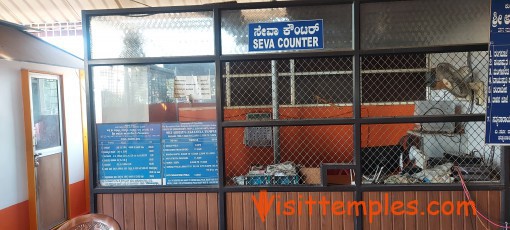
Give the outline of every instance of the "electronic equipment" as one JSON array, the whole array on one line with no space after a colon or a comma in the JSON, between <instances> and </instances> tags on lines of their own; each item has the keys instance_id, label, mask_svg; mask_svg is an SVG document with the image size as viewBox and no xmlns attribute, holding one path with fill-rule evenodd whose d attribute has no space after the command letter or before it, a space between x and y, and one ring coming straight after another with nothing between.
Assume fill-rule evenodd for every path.
<instances>
[{"instance_id":1,"label":"electronic equipment","mask_svg":"<svg viewBox=\"0 0 510 230\"><path fill-rule=\"evenodd\" d=\"M454 163L454 165L458 166L463 175L463 179L470 181L491 181L497 178L492 167L485 165L482 158L466 154L459 153L455 152L450 152L448 153L444 153L446 159L450 162ZM454 176L458 178L459 180L458 175Z\"/></svg>"},{"instance_id":2,"label":"electronic equipment","mask_svg":"<svg viewBox=\"0 0 510 230\"><path fill-rule=\"evenodd\" d=\"M448 153L444 153L446 159L450 162L454 163L454 165L462 166L479 165L483 163L481 158L465 154L459 153L454 152L456 153L449 152L451 153L446 152Z\"/></svg>"},{"instance_id":3,"label":"electronic equipment","mask_svg":"<svg viewBox=\"0 0 510 230\"><path fill-rule=\"evenodd\" d=\"M492 168L487 166L481 165L473 165L471 166L462 166L461 165L460 170L464 179L464 180L473 181L490 181L499 179L497 175L496 176ZM456 178L459 175L455 175Z\"/></svg>"},{"instance_id":4,"label":"electronic equipment","mask_svg":"<svg viewBox=\"0 0 510 230\"><path fill-rule=\"evenodd\" d=\"M271 147L273 144L272 127L246 127L244 131L244 141L243 141L246 146L253 147ZM246 115L246 120L271 120L271 113L250 113Z\"/></svg>"},{"instance_id":5,"label":"electronic equipment","mask_svg":"<svg viewBox=\"0 0 510 230\"><path fill-rule=\"evenodd\" d=\"M399 165L400 157L404 152L404 148L399 145L390 145L392 146L387 146L371 147L361 148L361 157L362 175L370 175L381 174L380 177L387 174L392 173L396 171L400 168ZM379 168L383 167L383 171L379 169L382 172L377 172L379 166Z\"/></svg>"},{"instance_id":6,"label":"electronic equipment","mask_svg":"<svg viewBox=\"0 0 510 230\"><path fill-rule=\"evenodd\" d=\"M462 138L460 133L455 133L449 134L419 131L408 131L408 135L413 139L414 143L418 149L422 150L425 155L430 158L431 157L441 158L444 157L444 151L453 152L458 151L458 146L450 143L458 143Z\"/></svg>"},{"instance_id":7,"label":"electronic equipment","mask_svg":"<svg viewBox=\"0 0 510 230\"><path fill-rule=\"evenodd\" d=\"M454 115L456 106L453 101L415 101L415 107L414 114L419 116L428 115ZM444 122L440 123L420 123L420 130L424 132L440 132L453 133L456 127L454 122Z\"/></svg>"}]
</instances>

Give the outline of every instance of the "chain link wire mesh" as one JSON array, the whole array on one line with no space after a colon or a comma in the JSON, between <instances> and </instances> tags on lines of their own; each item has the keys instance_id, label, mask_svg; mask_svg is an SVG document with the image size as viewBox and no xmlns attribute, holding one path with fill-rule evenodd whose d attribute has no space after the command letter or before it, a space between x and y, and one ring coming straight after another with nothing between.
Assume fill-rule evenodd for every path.
<instances>
[{"instance_id":1,"label":"chain link wire mesh","mask_svg":"<svg viewBox=\"0 0 510 230\"><path fill-rule=\"evenodd\" d=\"M427 131L425 127L441 127L449 125L448 123L389 124L378 124L362 125L361 137L362 141L361 156L363 183L374 184L404 184L427 183L452 183L459 182L459 176L453 166L458 166L465 180L469 182L495 182L499 181L501 170L500 160L501 154L500 149L485 145L483 137L484 127L484 122L466 122L462 123L451 124L454 128L454 132L447 132Z\"/></svg>"},{"instance_id":2,"label":"chain link wire mesh","mask_svg":"<svg viewBox=\"0 0 510 230\"><path fill-rule=\"evenodd\" d=\"M334 58L296 59L276 60L276 65L272 65L272 60L227 62L223 64L223 80L225 92L224 121L240 120L269 120L273 118L273 95L278 94L278 119L305 119L347 117L352 117L352 57L336 57ZM280 185L303 184L316 185L321 183L320 172L321 163L352 163L354 150L352 132L352 126L287 126L283 127L253 127L225 129L225 146L227 185ZM277 88L274 87L273 74L277 74Z\"/></svg>"},{"instance_id":3,"label":"chain link wire mesh","mask_svg":"<svg viewBox=\"0 0 510 230\"><path fill-rule=\"evenodd\" d=\"M456 114L484 114L485 88L488 70L488 53L483 51L471 52L374 55L361 56L361 117L407 117L417 115L435 115L450 116ZM404 124L362 124L361 141L361 163L364 183L404 184L409 183L457 183L459 178L452 166L459 166L468 182L484 181L497 182L500 177L500 150L483 144L484 122L467 122L463 123L443 122L438 123ZM280 60L272 67L271 60L255 61L236 61L223 63L224 121L248 120L352 118L353 86L352 57L334 57ZM352 126L284 126L280 127L262 127L226 128L225 133L226 174L228 185L258 185L321 184L319 174L321 163L352 163L354 152ZM272 171L267 172L271 165L288 161L293 163L282 167L292 168L291 172L283 175L295 175L293 178L276 179ZM273 94L275 89L278 95L277 118L273 113ZM277 73L278 87L274 85L273 73Z\"/></svg>"},{"instance_id":4,"label":"chain link wire mesh","mask_svg":"<svg viewBox=\"0 0 510 230\"><path fill-rule=\"evenodd\" d=\"M385 117L427 115L451 116L457 114L485 114L485 98L488 75L488 52L484 51L469 52L417 54L399 54L363 56L361 60L361 81L362 117ZM361 156L363 179L365 183L405 184L410 183L456 183L459 178L456 171L452 171L452 166L459 166L466 181L473 182L499 181L501 169L500 164L500 148L486 146L483 139L485 130L484 122L470 122L462 123L444 122L442 123L400 124L383 125L371 124L362 126L362 137Z\"/></svg>"},{"instance_id":5,"label":"chain link wire mesh","mask_svg":"<svg viewBox=\"0 0 510 230\"><path fill-rule=\"evenodd\" d=\"M368 117L428 115L477 114L484 114L486 87L488 76L488 52L484 51L474 52L439 53L423 54L406 54L363 56L361 60L361 79L362 117ZM387 109L382 111L382 107Z\"/></svg>"},{"instance_id":6,"label":"chain link wire mesh","mask_svg":"<svg viewBox=\"0 0 510 230\"><path fill-rule=\"evenodd\" d=\"M361 96L363 105L406 105L417 100L425 100L426 96L426 82L425 74L427 70L426 54L399 54L395 55L365 56L361 58ZM397 110L385 111L392 115L396 112L401 112L405 114L406 110L405 106L399 106ZM370 116L367 110L363 116Z\"/></svg>"},{"instance_id":7,"label":"chain link wire mesh","mask_svg":"<svg viewBox=\"0 0 510 230\"><path fill-rule=\"evenodd\" d=\"M225 165L227 185L294 185L301 184L316 185L321 183L320 172L321 163L337 163L352 164L354 149L352 135L353 127L348 125L337 126L285 126L278 129L279 135L277 139L278 145L274 142L269 146L247 146L243 139L246 128L226 128L224 134L226 160ZM269 127L269 133L276 132L274 128ZM275 146L280 146L276 150Z\"/></svg>"},{"instance_id":8,"label":"chain link wire mesh","mask_svg":"<svg viewBox=\"0 0 510 230\"><path fill-rule=\"evenodd\" d=\"M277 91L279 108L279 119L307 119L352 117L352 100L353 96L352 85L353 80L352 73L352 57L336 57L334 58L296 59L276 60L276 68L272 69L270 60L258 61L245 61L227 62L223 64L223 74L222 78L225 90L224 113L224 120L244 120L247 114L256 113L272 113L272 104L273 90ZM273 88L272 76L273 70L278 76L277 89Z\"/></svg>"}]
</instances>

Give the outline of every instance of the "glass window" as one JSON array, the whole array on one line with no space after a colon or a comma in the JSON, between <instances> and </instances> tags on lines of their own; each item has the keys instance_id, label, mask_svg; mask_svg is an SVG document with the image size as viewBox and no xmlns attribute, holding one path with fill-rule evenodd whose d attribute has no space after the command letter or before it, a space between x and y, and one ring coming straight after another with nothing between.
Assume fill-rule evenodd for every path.
<instances>
[{"instance_id":1,"label":"glass window","mask_svg":"<svg viewBox=\"0 0 510 230\"><path fill-rule=\"evenodd\" d=\"M361 11L360 23L361 33L361 49L420 47L446 45L451 45L481 43L488 43L489 28L488 23L490 8L489 1L467 0L430 0L428 1L399 1L361 4Z\"/></svg>"},{"instance_id":2,"label":"glass window","mask_svg":"<svg viewBox=\"0 0 510 230\"><path fill-rule=\"evenodd\" d=\"M312 20L323 19L324 50L348 50L352 49L352 4L345 4L343 5L332 5L322 6L300 7L275 8L263 9L237 10L226 11L222 12L222 30L221 28L222 50L222 54L243 54L248 53L249 43L249 32L248 27L250 23L273 22L280 22L302 20Z\"/></svg>"},{"instance_id":3,"label":"glass window","mask_svg":"<svg viewBox=\"0 0 510 230\"><path fill-rule=\"evenodd\" d=\"M200 63L198 64L166 64L122 66L122 65L93 67L94 96L97 133L99 183L103 186L164 185L201 185L218 183L216 109L214 63Z\"/></svg>"},{"instance_id":4,"label":"glass window","mask_svg":"<svg viewBox=\"0 0 510 230\"><path fill-rule=\"evenodd\" d=\"M142 14L123 15L97 16L90 18L90 37L91 59L118 58L159 57L177 56L210 55L214 55L214 43L213 20L212 12L186 12L182 13Z\"/></svg>"},{"instance_id":5,"label":"glass window","mask_svg":"<svg viewBox=\"0 0 510 230\"><path fill-rule=\"evenodd\" d=\"M57 79L37 78L38 76L45 77L45 75L35 74L30 74L34 77L31 78L31 83L33 110L33 114L35 138L35 150L40 150L59 146L61 145L60 124L59 85L58 87L59 82Z\"/></svg>"}]
</instances>

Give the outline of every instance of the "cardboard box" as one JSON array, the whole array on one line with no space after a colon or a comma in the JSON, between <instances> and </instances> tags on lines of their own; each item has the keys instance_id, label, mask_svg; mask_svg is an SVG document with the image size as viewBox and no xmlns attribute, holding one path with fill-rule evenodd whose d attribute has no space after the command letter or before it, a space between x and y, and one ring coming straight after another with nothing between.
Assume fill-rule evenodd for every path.
<instances>
[{"instance_id":1,"label":"cardboard box","mask_svg":"<svg viewBox=\"0 0 510 230\"><path fill-rule=\"evenodd\" d=\"M327 184L338 185L351 185L352 182L354 178L354 176L351 170L328 170L327 177Z\"/></svg>"},{"instance_id":2,"label":"cardboard box","mask_svg":"<svg viewBox=\"0 0 510 230\"><path fill-rule=\"evenodd\" d=\"M333 170L329 169L327 177L327 184L332 185L351 185L354 179L354 173L350 170L343 170L337 169ZM303 178L305 184L316 185L321 184L321 168L301 168L300 173ZM350 171L351 175L348 175Z\"/></svg>"},{"instance_id":3,"label":"cardboard box","mask_svg":"<svg viewBox=\"0 0 510 230\"><path fill-rule=\"evenodd\" d=\"M321 179L320 168L302 168L300 169L300 173L303 177L304 181L305 184L316 185L321 184Z\"/></svg>"}]
</instances>

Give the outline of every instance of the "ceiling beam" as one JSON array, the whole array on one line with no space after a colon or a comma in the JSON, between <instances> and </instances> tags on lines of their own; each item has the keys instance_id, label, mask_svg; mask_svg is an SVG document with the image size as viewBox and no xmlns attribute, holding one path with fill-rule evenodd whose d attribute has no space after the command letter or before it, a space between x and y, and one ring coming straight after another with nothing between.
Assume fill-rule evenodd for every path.
<instances>
[{"instance_id":1,"label":"ceiling beam","mask_svg":"<svg viewBox=\"0 0 510 230\"><path fill-rule=\"evenodd\" d=\"M83 10L87 10L87 8L82 4L80 0L66 0L71 5L73 5L76 6L72 8L77 9L78 9L78 11L81 19L81 11ZM74 4L71 4L72 3Z\"/></svg>"},{"instance_id":2,"label":"ceiling beam","mask_svg":"<svg viewBox=\"0 0 510 230\"><path fill-rule=\"evenodd\" d=\"M26 1L28 0L22 0L22 1L26 6L26 8L30 10L32 15L32 13L36 16L36 20L39 22L45 22L45 21L41 15L40 15L38 11L33 8L32 4L30 4ZM34 21L32 18L30 24ZM26 22L25 24L27 24Z\"/></svg>"},{"instance_id":3,"label":"ceiling beam","mask_svg":"<svg viewBox=\"0 0 510 230\"><path fill-rule=\"evenodd\" d=\"M8 15L13 19L15 20L13 21L19 24L22 24L22 21L12 12L13 11L8 8L10 7L8 7L0 0L0 6L7 14ZM5 21L6 20L8 19L4 17Z\"/></svg>"},{"instance_id":4,"label":"ceiling beam","mask_svg":"<svg viewBox=\"0 0 510 230\"><path fill-rule=\"evenodd\" d=\"M51 12L47 9L46 4L40 1L41 0L36 0L32 2L38 2L36 3L40 6L37 8L42 9L42 11L48 16L45 18L50 18L51 20L52 21L45 20L44 24L45 23L49 23L56 22L58 21Z\"/></svg>"},{"instance_id":5,"label":"ceiling beam","mask_svg":"<svg viewBox=\"0 0 510 230\"><path fill-rule=\"evenodd\" d=\"M81 10L78 10L78 11L72 6L68 0L62 0L63 4L68 8L68 10L74 14L76 21L81 21Z\"/></svg>"},{"instance_id":6,"label":"ceiling beam","mask_svg":"<svg viewBox=\"0 0 510 230\"><path fill-rule=\"evenodd\" d=\"M118 8L122 9L123 8L124 8L121 3L120 0L115 0L115 2Z\"/></svg>"},{"instance_id":7,"label":"ceiling beam","mask_svg":"<svg viewBox=\"0 0 510 230\"><path fill-rule=\"evenodd\" d=\"M150 7L152 6L145 4L147 3L144 3L140 0L128 0L130 1L146 7Z\"/></svg>"},{"instance_id":8,"label":"ceiling beam","mask_svg":"<svg viewBox=\"0 0 510 230\"><path fill-rule=\"evenodd\" d=\"M53 12L57 11L64 20L58 21L60 22L64 22L62 21L69 22L73 21L73 20L69 18L65 12L67 12L66 10L61 7L60 7L56 4L55 0L49 0L51 3L53 7Z\"/></svg>"},{"instance_id":9,"label":"ceiling beam","mask_svg":"<svg viewBox=\"0 0 510 230\"><path fill-rule=\"evenodd\" d=\"M105 9L109 9L113 7L109 7L111 6L104 0L101 0L102 4L103 2L104 8Z\"/></svg>"},{"instance_id":10,"label":"ceiling beam","mask_svg":"<svg viewBox=\"0 0 510 230\"><path fill-rule=\"evenodd\" d=\"M94 5L94 1L83 1L89 3L92 7L92 9L96 10L94 9L99 9L96 5L95 3ZM81 0L77 0L79 1Z\"/></svg>"},{"instance_id":11,"label":"ceiling beam","mask_svg":"<svg viewBox=\"0 0 510 230\"><path fill-rule=\"evenodd\" d=\"M26 23L30 21L30 19L18 6L15 1L7 1L7 4L5 1L1 1L10 9L11 12L17 16L17 18L21 19L21 24ZM11 7L9 7L9 4L11 4ZM15 11L12 11L13 10ZM17 13L19 14L16 14Z\"/></svg>"}]
</instances>

